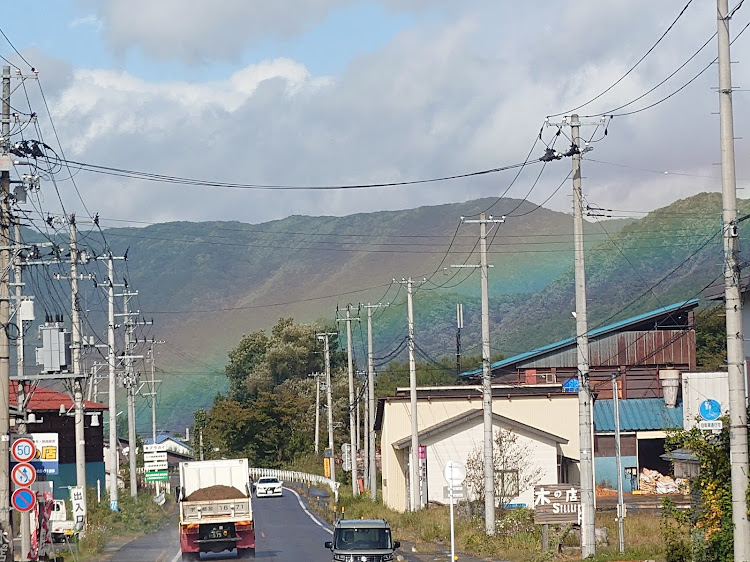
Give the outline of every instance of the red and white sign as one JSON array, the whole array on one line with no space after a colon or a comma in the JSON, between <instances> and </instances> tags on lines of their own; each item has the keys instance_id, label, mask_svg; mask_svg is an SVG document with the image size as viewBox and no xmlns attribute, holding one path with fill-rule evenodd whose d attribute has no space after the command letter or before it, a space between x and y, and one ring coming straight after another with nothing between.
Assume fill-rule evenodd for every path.
<instances>
[{"instance_id":1,"label":"red and white sign","mask_svg":"<svg viewBox=\"0 0 750 562\"><path fill-rule=\"evenodd\" d=\"M34 458L36 450L33 441L28 438L23 437L15 440L12 445L11 452L14 460L24 463L31 460Z\"/></svg>"},{"instance_id":2,"label":"red and white sign","mask_svg":"<svg viewBox=\"0 0 750 562\"><path fill-rule=\"evenodd\" d=\"M27 487L36 481L37 473L33 465L24 462L16 465L12 468L11 475L13 482L18 486L23 487Z\"/></svg>"},{"instance_id":3,"label":"red and white sign","mask_svg":"<svg viewBox=\"0 0 750 562\"><path fill-rule=\"evenodd\" d=\"M13 507L19 511L23 512L30 511L36 506L36 494L29 488L18 488L13 493L11 499Z\"/></svg>"}]
</instances>

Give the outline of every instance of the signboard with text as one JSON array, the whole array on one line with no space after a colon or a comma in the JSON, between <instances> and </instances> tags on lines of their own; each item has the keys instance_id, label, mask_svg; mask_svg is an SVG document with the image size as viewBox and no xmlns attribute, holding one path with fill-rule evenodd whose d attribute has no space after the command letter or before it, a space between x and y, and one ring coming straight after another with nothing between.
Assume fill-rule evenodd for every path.
<instances>
[{"instance_id":1,"label":"signboard with text","mask_svg":"<svg viewBox=\"0 0 750 562\"><path fill-rule=\"evenodd\" d=\"M37 474L42 474L55 475L59 474L59 454L58 433L34 433L16 437L13 442L11 466L19 462L28 462L35 468ZM15 452L17 451L24 458L23 452L28 452L28 442L32 442L34 451L32 456L28 461L24 461L16 458Z\"/></svg>"},{"instance_id":2,"label":"signboard with text","mask_svg":"<svg viewBox=\"0 0 750 562\"><path fill-rule=\"evenodd\" d=\"M550 485L536 485L534 491L534 523L539 524L581 523L580 488L567 484Z\"/></svg>"}]
</instances>

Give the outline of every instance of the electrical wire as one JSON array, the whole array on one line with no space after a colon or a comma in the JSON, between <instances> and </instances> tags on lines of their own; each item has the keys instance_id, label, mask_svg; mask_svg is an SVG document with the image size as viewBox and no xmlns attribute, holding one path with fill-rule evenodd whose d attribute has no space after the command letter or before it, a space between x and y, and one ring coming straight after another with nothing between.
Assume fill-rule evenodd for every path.
<instances>
[{"instance_id":1,"label":"electrical wire","mask_svg":"<svg viewBox=\"0 0 750 562\"><path fill-rule=\"evenodd\" d=\"M600 93L587 101L567 111L549 115L548 118L556 117L574 112L595 101L610 91L626 78L631 73L650 55L677 23L687 10L693 0L689 0L668 27L651 47L647 50L645 54L640 57L636 63L627 70L622 76Z\"/></svg>"}]
</instances>

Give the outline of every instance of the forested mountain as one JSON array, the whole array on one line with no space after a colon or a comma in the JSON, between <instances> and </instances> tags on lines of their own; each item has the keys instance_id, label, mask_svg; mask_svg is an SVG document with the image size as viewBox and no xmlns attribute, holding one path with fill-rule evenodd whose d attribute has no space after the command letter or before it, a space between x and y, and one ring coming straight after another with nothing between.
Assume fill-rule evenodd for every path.
<instances>
[{"instance_id":1,"label":"forested mountain","mask_svg":"<svg viewBox=\"0 0 750 562\"><path fill-rule=\"evenodd\" d=\"M397 281L409 277L414 279L415 337L422 361L433 361L455 355L456 303L464 304L463 355L479 355L480 309L478 270L471 268L454 269L450 265L479 264L477 224L459 224L462 216L474 218L487 208L496 218L505 215L505 222L488 229L493 354L512 355L574 334L573 240L571 216L512 199L486 199L455 204L337 217L295 217L254 225L236 222L167 223L138 228L105 229L105 236L116 255L128 252L127 271L129 287L139 290L138 305L143 318L154 318L154 336L167 342L157 359L164 385L161 413L166 426L177 429L192 421L192 409L210 404L216 394L229 388L224 371L229 350L237 346L243 334L269 329L283 317L340 330L346 304L363 319L352 327L357 367L366 366L366 310L357 308L360 303L391 303L373 314L375 356L384 364L387 359L403 360L406 329L405 287ZM700 295L704 287L722 276L721 203L719 194L700 194L651 213L640 219L592 219L586 224L588 313L591 328ZM748 203L740 201L740 215L748 213ZM743 221L741 235L748 231Z\"/></svg>"}]
</instances>

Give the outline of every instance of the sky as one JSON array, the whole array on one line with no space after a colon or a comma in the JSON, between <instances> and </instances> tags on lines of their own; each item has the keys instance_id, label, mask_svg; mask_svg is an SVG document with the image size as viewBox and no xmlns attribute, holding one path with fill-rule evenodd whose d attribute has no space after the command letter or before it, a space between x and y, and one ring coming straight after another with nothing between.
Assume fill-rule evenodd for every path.
<instances>
[{"instance_id":1,"label":"sky","mask_svg":"<svg viewBox=\"0 0 750 562\"><path fill-rule=\"evenodd\" d=\"M569 157L543 166L536 162L548 144L563 152L570 146L570 127L555 127L574 107L584 117L580 135L594 149L583 156L583 192L588 205L612 210L611 216L638 216L699 192L721 190L717 82L716 7L713 2L691 2L676 24L641 63L629 71L676 19L688 0L583 0L573 3L545 0L533 3L490 0L159 0L57 0L53 2L15 2L4 7L0 55L27 76L34 67L39 79L13 80L12 107L21 114L35 112L38 120L13 138L44 141L59 158L104 167L240 185L315 187L409 182L500 168L532 160L528 167L445 181L353 189L256 189L160 183L63 167L42 175L39 191L30 195L39 212L75 212L80 216L99 214L102 225L134 226L165 221L234 220L256 224L295 215L338 215L409 208L505 195L569 213L572 207ZM750 90L750 31L732 44L735 130L739 197L750 187L750 161L747 142ZM729 27L734 39L750 21L750 5L738 9ZM708 41L707 46L662 86L619 111L611 111L647 93L680 67ZM617 114L645 108L672 94L666 101L630 115ZM708 70L678 92L674 93L707 66Z\"/></svg>"}]
</instances>

